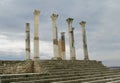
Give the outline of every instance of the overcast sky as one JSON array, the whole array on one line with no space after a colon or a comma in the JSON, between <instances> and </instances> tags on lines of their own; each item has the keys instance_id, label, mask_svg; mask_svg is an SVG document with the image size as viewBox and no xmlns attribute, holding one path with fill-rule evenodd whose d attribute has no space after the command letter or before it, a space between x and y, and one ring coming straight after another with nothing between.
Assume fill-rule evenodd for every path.
<instances>
[{"instance_id":1,"label":"overcast sky","mask_svg":"<svg viewBox=\"0 0 120 83\"><path fill-rule=\"evenodd\" d=\"M73 25L75 29L75 40L76 56L78 60L82 60L84 58L83 55L82 41L81 28L79 24L82 20L86 21L87 42L88 46L89 56L91 60L94 60L103 61L104 65L109 66L120 66L120 14L120 0L0 0L0 60L24 60L25 58L25 23L28 22L30 23L31 33L31 55L33 58L33 17L34 17L33 13L34 9L36 9L40 10L39 27L40 47L40 58L43 59L51 59L53 56L52 32L52 23L50 17L52 13L60 14L59 15L57 22L59 38L60 38L60 33L62 32L66 32L65 37L66 35L66 51L67 59L69 59L69 48L68 35L68 31L66 19L69 17L74 18Z\"/></svg>"}]
</instances>

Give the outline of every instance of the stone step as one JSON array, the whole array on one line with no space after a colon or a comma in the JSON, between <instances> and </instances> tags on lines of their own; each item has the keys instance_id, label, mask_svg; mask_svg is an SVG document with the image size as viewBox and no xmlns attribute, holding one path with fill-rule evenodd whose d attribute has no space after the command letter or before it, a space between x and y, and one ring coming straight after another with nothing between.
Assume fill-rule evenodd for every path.
<instances>
[{"instance_id":1,"label":"stone step","mask_svg":"<svg viewBox=\"0 0 120 83\"><path fill-rule=\"evenodd\" d=\"M52 72L63 71L101 71L101 69L82 69L76 68L72 69L74 68L70 68L68 69L53 69L55 70L51 69L53 70L49 70L47 71ZM102 70L105 71L107 70Z\"/></svg>"},{"instance_id":2,"label":"stone step","mask_svg":"<svg viewBox=\"0 0 120 83\"><path fill-rule=\"evenodd\" d=\"M54 75L58 74L62 74L75 73L117 73L119 71L88 71L90 72L84 71L78 71L72 70L74 71L64 71L52 72L48 73Z\"/></svg>"},{"instance_id":3,"label":"stone step","mask_svg":"<svg viewBox=\"0 0 120 83\"><path fill-rule=\"evenodd\" d=\"M22 81L20 80L25 81L34 80L43 79L47 79L58 78L62 77L75 76L79 76L81 74L75 74L77 75L73 74L68 74L64 75L53 75L49 76L37 77L39 76L35 77L23 78L14 78L10 79L6 80L8 79L4 79L3 78L2 83L7 83L11 81Z\"/></svg>"},{"instance_id":4,"label":"stone step","mask_svg":"<svg viewBox=\"0 0 120 83\"><path fill-rule=\"evenodd\" d=\"M116 83L116 82L120 83L120 77L114 77L116 78L111 77L113 78L103 79L92 81L88 81L91 83ZM88 82L83 82L86 83Z\"/></svg>"},{"instance_id":5,"label":"stone step","mask_svg":"<svg viewBox=\"0 0 120 83\"><path fill-rule=\"evenodd\" d=\"M120 83L120 79L114 78L114 81L106 82L107 83ZM116 81L116 79L117 79L117 80Z\"/></svg>"},{"instance_id":6,"label":"stone step","mask_svg":"<svg viewBox=\"0 0 120 83\"><path fill-rule=\"evenodd\" d=\"M66 63L61 63L57 62L53 63L52 62L50 63L38 63L41 65L64 65L62 64L66 65L70 66L69 65L73 66L77 66L81 65L82 66L87 65L90 66L88 65L94 66L98 65L103 66L103 65L95 63L68 63L64 62Z\"/></svg>"},{"instance_id":7,"label":"stone step","mask_svg":"<svg viewBox=\"0 0 120 83\"><path fill-rule=\"evenodd\" d=\"M67 65L73 65L71 66L77 65L75 66L79 65L83 65L81 66L88 65L92 65L90 66L99 65L103 66L103 65L96 63L69 63L71 62L67 63L66 62L62 63L56 62L52 63L54 62L48 63L49 62L45 63L40 63L39 61L40 65L44 64L42 65L54 65L58 64L59 65L64 65L62 64Z\"/></svg>"},{"instance_id":8,"label":"stone step","mask_svg":"<svg viewBox=\"0 0 120 83\"><path fill-rule=\"evenodd\" d=\"M7 78L20 77L26 77L27 76L28 77L32 75L35 76L33 75L37 76L41 75L40 76L43 74L38 73L28 73L26 74L10 74L0 75L0 78ZM114 72L115 73L119 71L117 70L112 71L114 70L108 70L110 71L100 71L100 73L102 73L107 72L105 73ZM67 71L62 71L60 72L56 72L58 75L58 73L61 74L63 73L64 75L66 72ZM73 73L77 72L75 73L83 73L80 71L72 71ZM44 74L43 75L47 75L48 74ZM67 74L69 72L68 70ZM55 73L54 71L53 73ZM99 71L98 72L99 74ZM90 73L91 73L91 72L90 71Z\"/></svg>"},{"instance_id":9,"label":"stone step","mask_svg":"<svg viewBox=\"0 0 120 83\"><path fill-rule=\"evenodd\" d=\"M17 78L21 77L19 78L24 77L22 78L28 77L41 76L46 76L50 74L46 74L36 73L25 73L23 74L4 74L0 75L1 80L2 79L6 79Z\"/></svg>"},{"instance_id":10,"label":"stone step","mask_svg":"<svg viewBox=\"0 0 120 83\"><path fill-rule=\"evenodd\" d=\"M61 67L57 66L59 67L53 66L49 67L43 66L45 67L41 67L43 68L51 70L60 69L75 69L88 70L94 70L92 69L97 70L105 70L107 68L99 68L95 67L97 68L89 67Z\"/></svg>"},{"instance_id":11,"label":"stone step","mask_svg":"<svg viewBox=\"0 0 120 83\"><path fill-rule=\"evenodd\" d=\"M113 74L112 72L111 74L104 74L103 76L102 74L93 74L94 75L90 74L90 75L84 75L84 76L81 76L81 74L77 74L77 75L72 74L70 75L70 74L66 74L66 75L54 75L54 76L45 76L45 77L41 77L39 78L38 77L33 79L33 78L29 78L28 81L21 81L20 83L29 83L30 81L29 80L31 80L36 83L38 80L39 79L39 82L42 82L43 83L46 82L47 83L52 81L59 81L59 80L71 80L71 79L76 79L77 80L77 79L81 79L83 80L87 78L89 79L89 78L94 78L95 79L96 77L101 77L102 76L102 77L104 76L104 77L107 77L108 75L116 76L116 75ZM15 80L15 79L11 79L11 80ZM21 80L24 80L24 79L21 79ZM68 81L67 83L69 83ZM118 75L117 76L118 76ZM120 75L119 75L120 76ZM17 83L17 82L16 82ZM18 82L19 83L19 82ZM61 82L60 82L61 83Z\"/></svg>"},{"instance_id":12,"label":"stone step","mask_svg":"<svg viewBox=\"0 0 120 83\"><path fill-rule=\"evenodd\" d=\"M114 80L112 81L116 80L120 80L120 74L118 75L106 76L96 77L92 78L94 77L91 77L83 79L71 79L66 81L62 81L50 82L53 83L81 83L79 82L86 83L107 83L105 82L110 81ZM95 81L96 82L93 81L94 79ZM97 81L98 80L100 81ZM112 82L111 81L111 83L112 83Z\"/></svg>"},{"instance_id":13,"label":"stone step","mask_svg":"<svg viewBox=\"0 0 120 83\"><path fill-rule=\"evenodd\" d=\"M58 64L59 65L65 64L64 65L68 64L66 65L73 65L71 64L76 65L80 65L78 64L84 65L88 65L86 64L90 65L91 63L91 67L93 65L99 65L104 66L102 64L96 61L72 61L68 60L67 62L67 60L63 61L64 60L60 61L56 61L58 60L54 61L39 61L40 64L47 64L45 65L49 64L50 66L50 64L54 65Z\"/></svg>"},{"instance_id":14,"label":"stone step","mask_svg":"<svg viewBox=\"0 0 120 83\"><path fill-rule=\"evenodd\" d=\"M67 74L72 73L70 74L74 73L72 74L76 73L74 74L79 73L102 73L99 71L77 71L71 70L73 71L58 71L54 72L50 72L48 73L53 75L62 74ZM109 72L105 72L103 73L107 73Z\"/></svg>"}]
</instances>

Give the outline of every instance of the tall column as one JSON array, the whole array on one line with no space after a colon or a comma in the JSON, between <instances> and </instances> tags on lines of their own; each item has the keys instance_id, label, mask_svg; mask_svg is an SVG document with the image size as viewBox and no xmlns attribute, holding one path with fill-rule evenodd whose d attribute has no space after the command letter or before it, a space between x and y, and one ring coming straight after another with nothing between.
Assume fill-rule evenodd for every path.
<instances>
[{"instance_id":1,"label":"tall column","mask_svg":"<svg viewBox=\"0 0 120 83\"><path fill-rule=\"evenodd\" d=\"M38 10L34 10L34 60L39 60L39 31L38 33L39 29L38 30L39 27L39 17L40 11Z\"/></svg>"},{"instance_id":2,"label":"tall column","mask_svg":"<svg viewBox=\"0 0 120 83\"><path fill-rule=\"evenodd\" d=\"M61 57L64 61L66 59L66 55L65 42L65 32L61 32Z\"/></svg>"},{"instance_id":3,"label":"tall column","mask_svg":"<svg viewBox=\"0 0 120 83\"><path fill-rule=\"evenodd\" d=\"M58 43L59 47L59 57L63 60L67 59L66 58L65 53L66 55L65 48L65 34L64 36L65 32L61 32L61 40L60 38Z\"/></svg>"},{"instance_id":4,"label":"tall column","mask_svg":"<svg viewBox=\"0 0 120 83\"><path fill-rule=\"evenodd\" d=\"M54 55L54 59L57 59L59 56L58 41L58 37L57 30L57 21L56 23L58 16L57 14L53 14L51 15L53 30L52 28L53 32L53 47Z\"/></svg>"},{"instance_id":5,"label":"tall column","mask_svg":"<svg viewBox=\"0 0 120 83\"><path fill-rule=\"evenodd\" d=\"M71 60L75 60L76 58L75 51L74 42L73 39L74 39L73 35L74 37L73 32L72 26L73 18L69 18L66 20L68 24L68 28L69 38L70 50L70 58Z\"/></svg>"},{"instance_id":6,"label":"tall column","mask_svg":"<svg viewBox=\"0 0 120 83\"><path fill-rule=\"evenodd\" d=\"M58 46L59 52L58 50L59 54L59 56L62 60L62 53L61 55L62 51L61 49L62 49L61 43L61 39L60 38L58 42Z\"/></svg>"},{"instance_id":7,"label":"tall column","mask_svg":"<svg viewBox=\"0 0 120 83\"><path fill-rule=\"evenodd\" d=\"M84 58L84 60L89 60L88 53L87 44L86 33L85 26L86 22L85 21L81 21L83 22L80 22L80 24L82 28L82 34L83 46Z\"/></svg>"},{"instance_id":8,"label":"tall column","mask_svg":"<svg viewBox=\"0 0 120 83\"><path fill-rule=\"evenodd\" d=\"M29 23L26 23L26 42L25 40L26 44L26 60L30 60L30 28Z\"/></svg>"},{"instance_id":9,"label":"tall column","mask_svg":"<svg viewBox=\"0 0 120 83\"><path fill-rule=\"evenodd\" d=\"M75 58L72 59L76 59L76 55L75 50L75 46L74 42L75 44L74 37L74 28L72 27L71 35L73 36L71 36L72 40L72 54L73 56L74 54Z\"/></svg>"}]
</instances>

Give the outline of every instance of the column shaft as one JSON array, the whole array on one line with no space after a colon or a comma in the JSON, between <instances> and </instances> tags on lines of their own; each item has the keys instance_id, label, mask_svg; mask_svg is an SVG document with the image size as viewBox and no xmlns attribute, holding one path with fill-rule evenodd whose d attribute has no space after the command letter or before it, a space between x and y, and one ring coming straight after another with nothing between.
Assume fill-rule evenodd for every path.
<instances>
[{"instance_id":1,"label":"column shaft","mask_svg":"<svg viewBox=\"0 0 120 83\"><path fill-rule=\"evenodd\" d=\"M34 60L39 60L39 17L40 11L39 10L35 10L34 13Z\"/></svg>"},{"instance_id":2,"label":"column shaft","mask_svg":"<svg viewBox=\"0 0 120 83\"><path fill-rule=\"evenodd\" d=\"M85 26L86 22L85 21L81 21L83 22L80 22L80 24L82 28L82 34L83 46L84 58L84 60L89 60L88 51L87 46L87 42L86 33Z\"/></svg>"},{"instance_id":3,"label":"column shaft","mask_svg":"<svg viewBox=\"0 0 120 83\"><path fill-rule=\"evenodd\" d=\"M58 43L59 55L59 56L62 60L62 51L61 48L62 50L61 39L59 39Z\"/></svg>"},{"instance_id":4,"label":"column shaft","mask_svg":"<svg viewBox=\"0 0 120 83\"><path fill-rule=\"evenodd\" d=\"M56 23L58 16L57 14L52 14L52 17L51 15L53 30L52 28L53 32L53 49L54 55L54 59L57 59L59 56L59 52L58 41L57 28L57 21Z\"/></svg>"},{"instance_id":5,"label":"column shaft","mask_svg":"<svg viewBox=\"0 0 120 83\"><path fill-rule=\"evenodd\" d=\"M65 41L65 34L64 36L65 32L62 32L61 35L61 57L64 61L66 58L66 54Z\"/></svg>"},{"instance_id":6,"label":"column shaft","mask_svg":"<svg viewBox=\"0 0 120 83\"><path fill-rule=\"evenodd\" d=\"M26 60L30 60L30 30L29 23L26 23Z\"/></svg>"},{"instance_id":7,"label":"column shaft","mask_svg":"<svg viewBox=\"0 0 120 83\"><path fill-rule=\"evenodd\" d=\"M68 28L69 38L70 50L70 58L71 60L75 60L76 58L75 52L74 41L73 42L74 38L73 32L72 28L72 25L73 19L71 18L69 18L66 20L68 24Z\"/></svg>"},{"instance_id":8,"label":"column shaft","mask_svg":"<svg viewBox=\"0 0 120 83\"><path fill-rule=\"evenodd\" d=\"M74 29L73 27L71 33L72 45L72 55L74 56L73 59L73 60L76 59L76 56L74 42L75 44L74 37Z\"/></svg>"}]
</instances>

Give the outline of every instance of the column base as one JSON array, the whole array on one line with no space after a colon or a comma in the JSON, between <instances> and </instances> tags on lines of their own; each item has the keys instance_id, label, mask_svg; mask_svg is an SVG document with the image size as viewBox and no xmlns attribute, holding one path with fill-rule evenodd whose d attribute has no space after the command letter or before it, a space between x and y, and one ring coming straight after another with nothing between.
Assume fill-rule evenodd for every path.
<instances>
[{"instance_id":1,"label":"column base","mask_svg":"<svg viewBox=\"0 0 120 83\"><path fill-rule=\"evenodd\" d=\"M88 61L89 59L88 58L84 58L84 60Z\"/></svg>"},{"instance_id":2,"label":"column base","mask_svg":"<svg viewBox=\"0 0 120 83\"><path fill-rule=\"evenodd\" d=\"M60 57L53 57L52 60L62 60L62 58Z\"/></svg>"},{"instance_id":3,"label":"column base","mask_svg":"<svg viewBox=\"0 0 120 83\"><path fill-rule=\"evenodd\" d=\"M34 57L34 61L39 61L40 60L39 57Z\"/></svg>"},{"instance_id":4,"label":"column base","mask_svg":"<svg viewBox=\"0 0 120 83\"><path fill-rule=\"evenodd\" d=\"M71 57L71 60L76 60L76 57Z\"/></svg>"},{"instance_id":5,"label":"column base","mask_svg":"<svg viewBox=\"0 0 120 83\"><path fill-rule=\"evenodd\" d=\"M26 59L26 61L32 61L32 59Z\"/></svg>"}]
</instances>

